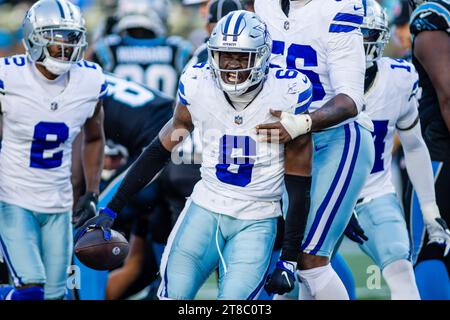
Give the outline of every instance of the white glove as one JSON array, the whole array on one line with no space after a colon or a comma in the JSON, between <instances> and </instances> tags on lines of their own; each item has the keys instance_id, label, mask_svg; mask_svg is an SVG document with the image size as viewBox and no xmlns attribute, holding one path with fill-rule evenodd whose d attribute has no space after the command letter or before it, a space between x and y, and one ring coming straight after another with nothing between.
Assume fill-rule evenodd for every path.
<instances>
[{"instance_id":1,"label":"white glove","mask_svg":"<svg viewBox=\"0 0 450 320\"><path fill-rule=\"evenodd\" d=\"M421 209L423 214L424 222L426 226L428 234L429 239L428 244L433 243L437 243L445 246L444 255L445 256L447 255L450 249L450 231L445 221L441 218L437 204L434 202L424 205Z\"/></svg>"}]
</instances>

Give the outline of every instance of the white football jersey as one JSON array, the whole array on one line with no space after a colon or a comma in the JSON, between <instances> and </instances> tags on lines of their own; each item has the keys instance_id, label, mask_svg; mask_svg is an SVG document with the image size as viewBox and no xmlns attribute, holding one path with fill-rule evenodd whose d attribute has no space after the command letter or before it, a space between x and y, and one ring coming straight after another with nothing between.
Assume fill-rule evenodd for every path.
<instances>
[{"instance_id":1,"label":"white football jersey","mask_svg":"<svg viewBox=\"0 0 450 320\"><path fill-rule=\"evenodd\" d=\"M394 59L383 57L377 61L378 71L373 84L366 94L366 109L374 124L375 131L372 134L374 139L375 149L375 161L371 172L361 193L361 197L365 197L374 198L389 193L395 192L391 176L391 171L392 153L395 128L406 129L416 124L418 120L418 93L419 89L418 84L418 75L413 65L401 59Z\"/></svg>"},{"instance_id":2,"label":"white football jersey","mask_svg":"<svg viewBox=\"0 0 450 320\"><path fill-rule=\"evenodd\" d=\"M54 97L49 95L36 77L33 63L24 54L0 59L0 101L3 118L3 133L0 157L0 200L12 204L37 212L54 213L71 211L73 199L71 180L71 163L72 143L87 119L93 115L98 100L106 93L107 87L102 70L96 63L82 61L70 69L68 84L60 94Z\"/></svg>"},{"instance_id":3,"label":"white football jersey","mask_svg":"<svg viewBox=\"0 0 450 320\"><path fill-rule=\"evenodd\" d=\"M213 79L209 65L202 63L187 69L181 77L178 94L181 102L186 105L191 115L193 123L200 135L202 143L202 151L201 180L196 184L191 199L199 205L209 210L242 219L259 219L281 215L279 202L284 181L284 145L272 143L260 142L255 130L256 125L278 121L270 114L269 108L294 113L301 113L307 110L312 97L312 86L307 77L296 70L271 69L261 90L251 103L241 111L237 111L227 100L223 91L218 88Z\"/></svg>"},{"instance_id":4,"label":"white football jersey","mask_svg":"<svg viewBox=\"0 0 450 320\"><path fill-rule=\"evenodd\" d=\"M273 41L271 67L295 68L308 76L313 85L313 100L309 111L315 111L336 95L341 93L350 96L355 102L360 112L364 104L364 85L365 59L363 45L363 39L360 29L364 14L364 6L360 0L313 0L300 8L291 8L288 19L281 8L280 0L255 0L255 11L267 25ZM343 121L340 125L356 120L367 129L372 130L373 128L369 118L363 111L357 117Z\"/></svg>"}]
</instances>

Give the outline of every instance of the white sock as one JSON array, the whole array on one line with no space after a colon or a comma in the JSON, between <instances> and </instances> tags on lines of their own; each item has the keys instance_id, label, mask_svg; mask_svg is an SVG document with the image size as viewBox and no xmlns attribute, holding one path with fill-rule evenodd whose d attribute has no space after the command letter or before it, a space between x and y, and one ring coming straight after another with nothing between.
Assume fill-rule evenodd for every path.
<instances>
[{"instance_id":1,"label":"white sock","mask_svg":"<svg viewBox=\"0 0 450 320\"><path fill-rule=\"evenodd\" d=\"M328 265L307 270L297 270L298 277L301 279L301 299L309 300L313 299L318 300L349 300L349 297L345 287L339 277L333 269L329 263Z\"/></svg>"},{"instance_id":2,"label":"white sock","mask_svg":"<svg viewBox=\"0 0 450 320\"><path fill-rule=\"evenodd\" d=\"M412 263L405 259L401 259L389 264L383 269L382 274L384 278L390 289L391 295L391 300L420 300L420 297L416 283Z\"/></svg>"}]
</instances>

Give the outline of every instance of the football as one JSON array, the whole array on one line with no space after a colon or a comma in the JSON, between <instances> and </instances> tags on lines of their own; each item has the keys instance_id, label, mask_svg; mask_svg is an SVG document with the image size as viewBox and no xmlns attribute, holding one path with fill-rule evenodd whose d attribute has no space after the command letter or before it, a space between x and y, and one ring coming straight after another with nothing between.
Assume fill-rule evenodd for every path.
<instances>
[{"instance_id":1,"label":"football","mask_svg":"<svg viewBox=\"0 0 450 320\"><path fill-rule=\"evenodd\" d=\"M108 241L104 240L103 235L103 231L99 229L94 229L87 232L76 242L74 249L76 257L85 265L90 268L97 270L111 270L121 265L128 254L129 246L128 242L122 234L114 230L111 230L111 239Z\"/></svg>"}]
</instances>

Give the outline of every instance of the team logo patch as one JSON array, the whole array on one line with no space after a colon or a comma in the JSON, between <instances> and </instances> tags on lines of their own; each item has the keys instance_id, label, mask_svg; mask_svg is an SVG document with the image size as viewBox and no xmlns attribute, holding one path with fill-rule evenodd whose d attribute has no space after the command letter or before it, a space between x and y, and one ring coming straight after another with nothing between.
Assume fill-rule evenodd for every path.
<instances>
[{"instance_id":1,"label":"team logo patch","mask_svg":"<svg viewBox=\"0 0 450 320\"><path fill-rule=\"evenodd\" d=\"M119 255L121 251L119 247L115 247L112 249L112 253L115 255Z\"/></svg>"}]
</instances>

